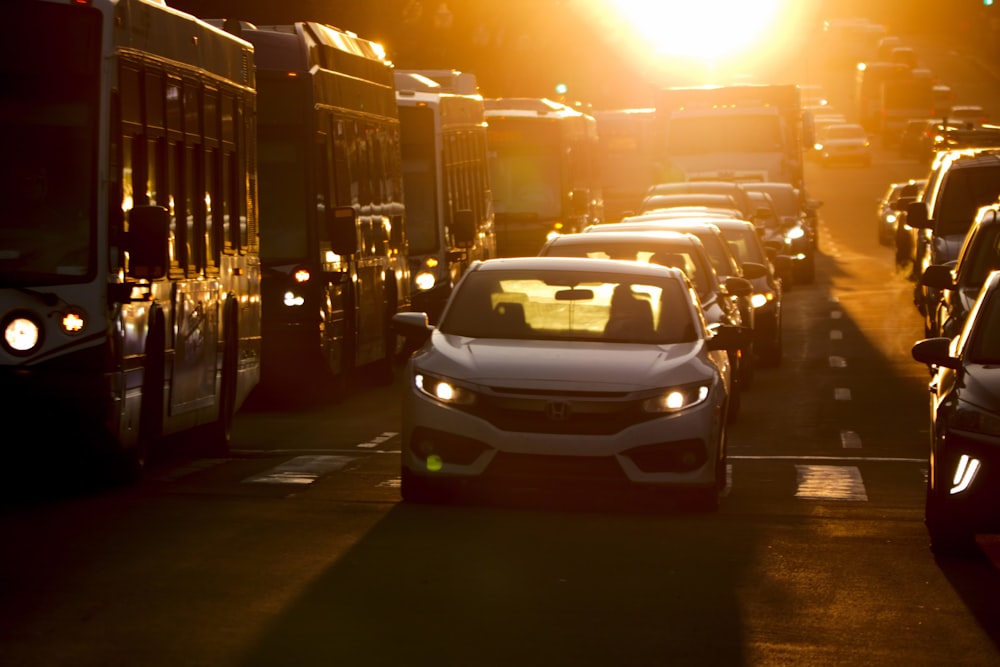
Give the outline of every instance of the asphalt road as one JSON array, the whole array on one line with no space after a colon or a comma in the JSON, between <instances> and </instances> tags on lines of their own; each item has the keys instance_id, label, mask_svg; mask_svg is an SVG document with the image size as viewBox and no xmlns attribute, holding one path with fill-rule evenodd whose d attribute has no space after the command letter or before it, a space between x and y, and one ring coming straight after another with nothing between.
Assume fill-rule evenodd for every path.
<instances>
[{"instance_id":1,"label":"asphalt road","mask_svg":"<svg viewBox=\"0 0 1000 667\"><path fill-rule=\"evenodd\" d=\"M887 182L920 173L920 166L880 151L872 168L823 169L811 164L807 176L813 196L824 201L817 281L787 290L785 308L785 358L779 368L760 370L731 434L730 481L719 513L695 516L661 506L596 497L556 498L529 492L449 508L401 504L398 489L399 386L360 388L339 405L298 410L244 410L236 420L233 455L224 459L178 456L152 470L147 480L133 487L107 489L76 482L86 473L49 460L7 472L20 483L0 503L0 663L13 666L556 665L983 665L1000 663L998 537L983 536L981 559L937 561L930 552L923 523L928 373L908 355L922 328L911 300L912 284L894 270L891 250L876 243L875 202ZM955 79L982 75L955 59Z\"/></svg>"}]
</instances>

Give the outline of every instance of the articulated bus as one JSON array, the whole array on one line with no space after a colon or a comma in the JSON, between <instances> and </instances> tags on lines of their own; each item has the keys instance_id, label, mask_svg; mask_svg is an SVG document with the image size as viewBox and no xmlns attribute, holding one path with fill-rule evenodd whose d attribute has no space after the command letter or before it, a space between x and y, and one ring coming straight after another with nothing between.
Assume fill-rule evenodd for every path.
<instances>
[{"instance_id":1,"label":"articulated bus","mask_svg":"<svg viewBox=\"0 0 1000 667\"><path fill-rule=\"evenodd\" d=\"M0 169L0 412L9 431L33 434L25 446L64 447L67 454L110 452L134 475L171 435L183 432L221 452L227 449L233 416L258 381L260 369L260 305L256 215L255 92L252 45L154 0L7 0L3 19L13 28L0 44L0 132L3 136Z\"/></svg>"},{"instance_id":2,"label":"articulated bus","mask_svg":"<svg viewBox=\"0 0 1000 667\"><path fill-rule=\"evenodd\" d=\"M453 286L471 262L496 256L492 194L490 189L484 104L474 74L450 70L397 70L395 74L397 102L401 126L403 170L413 309L428 313L431 322L436 321Z\"/></svg>"},{"instance_id":3,"label":"articulated bus","mask_svg":"<svg viewBox=\"0 0 1000 667\"><path fill-rule=\"evenodd\" d=\"M258 94L258 136L263 314L262 390L294 402L324 396L337 399L363 371L374 382L389 382L399 342L390 323L392 315L411 306L404 220L400 134L392 67L378 44L326 25L306 21L282 26L257 26L233 21L223 24L254 45Z\"/></svg>"},{"instance_id":4,"label":"articulated bus","mask_svg":"<svg viewBox=\"0 0 1000 667\"><path fill-rule=\"evenodd\" d=\"M485 101L498 252L500 256L535 255L552 234L576 232L603 218L598 159L598 136L595 118L563 104L542 98L493 98Z\"/></svg>"}]
</instances>

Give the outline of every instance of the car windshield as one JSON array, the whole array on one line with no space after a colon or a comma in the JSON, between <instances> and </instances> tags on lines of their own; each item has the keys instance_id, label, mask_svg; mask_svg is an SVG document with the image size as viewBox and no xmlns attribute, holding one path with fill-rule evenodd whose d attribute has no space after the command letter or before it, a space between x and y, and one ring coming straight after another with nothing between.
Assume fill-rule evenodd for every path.
<instances>
[{"instance_id":1,"label":"car windshield","mask_svg":"<svg viewBox=\"0 0 1000 667\"><path fill-rule=\"evenodd\" d=\"M779 215L786 217L798 216L801 211L801 201L799 196L798 189L791 188L762 188L754 191L765 192L770 195L772 205ZM749 189L754 189L751 184Z\"/></svg>"},{"instance_id":2,"label":"car windshield","mask_svg":"<svg viewBox=\"0 0 1000 667\"><path fill-rule=\"evenodd\" d=\"M475 271L467 274L455 291L439 327L441 333L476 338L527 340L593 341L656 344L673 344L693 341L698 339L692 291L676 278L636 276L560 270Z\"/></svg>"},{"instance_id":3,"label":"car windshield","mask_svg":"<svg viewBox=\"0 0 1000 667\"><path fill-rule=\"evenodd\" d=\"M723 228L722 232L732 252L741 263L752 262L766 264L767 260L762 248L756 230L750 227L739 229Z\"/></svg>"},{"instance_id":4,"label":"car windshield","mask_svg":"<svg viewBox=\"0 0 1000 667\"><path fill-rule=\"evenodd\" d=\"M1000 163L978 166L973 168L951 169L946 186L942 186L935 219L935 232L941 236L966 234L975 218L979 208L995 202L1000 194Z\"/></svg>"},{"instance_id":5,"label":"car windshield","mask_svg":"<svg viewBox=\"0 0 1000 667\"><path fill-rule=\"evenodd\" d=\"M972 242L966 250L960 261L958 269L962 286L970 288L980 288L992 270L1000 269L1000 225L996 224L982 226L975 236L970 238Z\"/></svg>"},{"instance_id":6,"label":"car windshield","mask_svg":"<svg viewBox=\"0 0 1000 667\"><path fill-rule=\"evenodd\" d=\"M575 240L561 243L557 241L547 247L544 254L548 256L584 257L603 259L613 259L651 263L679 268L686 274L702 299L706 299L713 291L712 270L704 254L697 252L694 242L646 241L638 237L635 242L603 241L598 236L587 243Z\"/></svg>"},{"instance_id":7,"label":"car windshield","mask_svg":"<svg viewBox=\"0 0 1000 667\"><path fill-rule=\"evenodd\" d=\"M861 140L866 139L865 131L861 126L841 125L827 126L824 130L824 137L827 139L857 139Z\"/></svg>"},{"instance_id":8,"label":"car windshield","mask_svg":"<svg viewBox=\"0 0 1000 667\"><path fill-rule=\"evenodd\" d=\"M979 307L968 345L966 359L968 363L988 365L1000 364L1000 298L994 290Z\"/></svg>"}]
</instances>

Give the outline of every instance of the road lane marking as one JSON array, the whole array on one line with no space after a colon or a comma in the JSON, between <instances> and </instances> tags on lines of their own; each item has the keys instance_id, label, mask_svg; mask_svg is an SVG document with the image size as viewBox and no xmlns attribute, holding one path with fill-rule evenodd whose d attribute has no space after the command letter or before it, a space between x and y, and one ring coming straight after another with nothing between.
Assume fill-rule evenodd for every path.
<instances>
[{"instance_id":1,"label":"road lane marking","mask_svg":"<svg viewBox=\"0 0 1000 667\"><path fill-rule=\"evenodd\" d=\"M841 318L843 314L842 311L837 310L839 311L831 311L830 316L831 318L836 320Z\"/></svg>"},{"instance_id":2,"label":"road lane marking","mask_svg":"<svg viewBox=\"0 0 1000 667\"><path fill-rule=\"evenodd\" d=\"M804 465L796 465L797 485L795 497L804 499L829 500L867 501L868 499L860 471L856 466Z\"/></svg>"},{"instance_id":3,"label":"road lane marking","mask_svg":"<svg viewBox=\"0 0 1000 667\"><path fill-rule=\"evenodd\" d=\"M357 444L356 446L360 448L374 448L385 442L394 438L399 435L397 432L383 432L382 434L373 438L369 441Z\"/></svg>"},{"instance_id":4,"label":"road lane marking","mask_svg":"<svg viewBox=\"0 0 1000 667\"><path fill-rule=\"evenodd\" d=\"M829 336L831 340L843 340L843 335L842 331L838 330L830 330Z\"/></svg>"},{"instance_id":5,"label":"road lane marking","mask_svg":"<svg viewBox=\"0 0 1000 667\"><path fill-rule=\"evenodd\" d=\"M853 431L846 430L841 432L841 443L843 448L861 448L862 445L860 437L857 433Z\"/></svg>"},{"instance_id":6,"label":"road lane marking","mask_svg":"<svg viewBox=\"0 0 1000 667\"><path fill-rule=\"evenodd\" d=\"M247 483L305 485L311 484L324 475L341 469L357 457L320 455L318 456L299 456L289 460L262 473L247 478L241 481Z\"/></svg>"},{"instance_id":7,"label":"road lane marking","mask_svg":"<svg viewBox=\"0 0 1000 667\"><path fill-rule=\"evenodd\" d=\"M834 388L834 399L841 401L847 401L851 400L851 393L850 389L846 388Z\"/></svg>"},{"instance_id":8,"label":"road lane marking","mask_svg":"<svg viewBox=\"0 0 1000 667\"><path fill-rule=\"evenodd\" d=\"M829 356L829 364L831 368L846 368L847 364L845 357L835 356Z\"/></svg>"}]
</instances>

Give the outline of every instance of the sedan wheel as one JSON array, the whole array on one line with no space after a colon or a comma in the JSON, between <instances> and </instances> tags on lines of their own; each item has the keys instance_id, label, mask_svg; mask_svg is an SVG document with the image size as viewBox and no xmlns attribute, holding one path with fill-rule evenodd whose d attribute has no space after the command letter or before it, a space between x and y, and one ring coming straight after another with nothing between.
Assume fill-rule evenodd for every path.
<instances>
[{"instance_id":1,"label":"sedan wheel","mask_svg":"<svg viewBox=\"0 0 1000 667\"><path fill-rule=\"evenodd\" d=\"M929 534L931 551L937 555L944 556L967 556L974 555L978 550L973 529L964 522L961 517L956 516L949 509L947 501L942 494L931 489L928 483L925 510L925 521Z\"/></svg>"}]
</instances>

